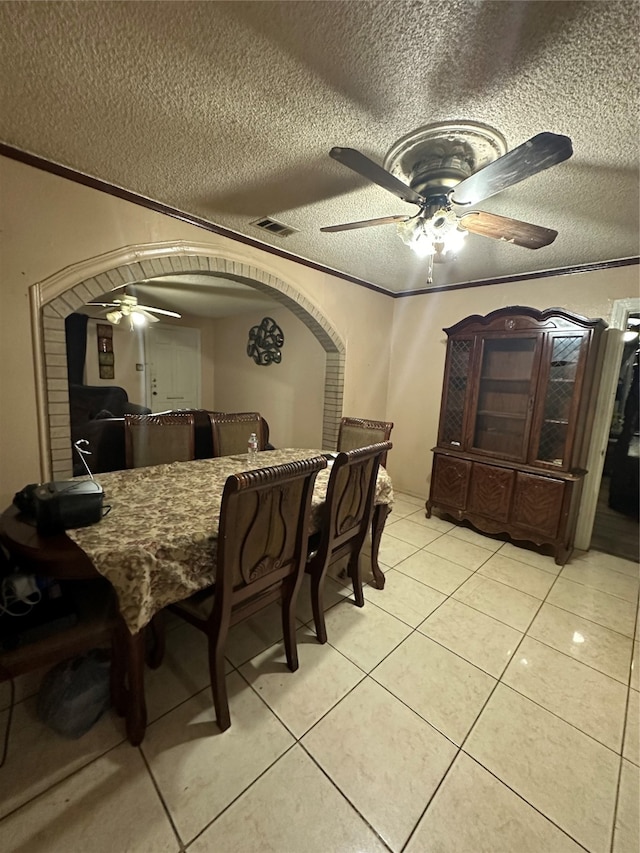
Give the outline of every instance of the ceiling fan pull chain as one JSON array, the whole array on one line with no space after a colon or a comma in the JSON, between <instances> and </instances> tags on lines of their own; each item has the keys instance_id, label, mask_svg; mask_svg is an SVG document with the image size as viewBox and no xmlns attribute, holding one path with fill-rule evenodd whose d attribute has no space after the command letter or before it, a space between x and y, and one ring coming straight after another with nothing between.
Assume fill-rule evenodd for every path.
<instances>
[{"instance_id":1,"label":"ceiling fan pull chain","mask_svg":"<svg viewBox=\"0 0 640 853\"><path fill-rule=\"evenodd\" d=\"M434 258L434 254L428 254L427 280L427 284L433 284L433 272Z\"/></svg>"}]
</instances>

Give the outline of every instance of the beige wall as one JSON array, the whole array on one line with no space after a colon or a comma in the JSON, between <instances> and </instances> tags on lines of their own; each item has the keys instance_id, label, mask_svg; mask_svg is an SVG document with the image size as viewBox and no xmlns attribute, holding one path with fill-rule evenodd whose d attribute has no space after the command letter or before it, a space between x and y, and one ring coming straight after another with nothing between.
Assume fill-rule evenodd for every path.
<instances>
[{"instance_id":1,"label":"beige wall","mask_svg":"<svg viewBox=\"0 0 640 853\"><path fill-rule=\"evenodd\" d=\"M5 506L22 485L39 480L39 450L37 432L35 387L28 287L69 266L123 246L162 241L187 240L207 243L268 272L297 289L325 317L345 345L344 413L382 418L385 414L393 303L389 297L214 234L0 156L0 401L0 506Z\"/></svg>"},{"instance_id":2,"label":"beige wall","mask_svg":"<svg viewBox=\"0 0 640 853\"><path fill-rule=\"evenodd\" d=\"M281 364L257 365L246 353L249 329L262 321L264 314L249 313L215 321L215 409L219 411L259 411L270 425L270 442L277 447L320 447L322 442L322 419L326 352L305 324L286 309L278 309L269 313L283 331L284 339Z\"/></svg>"},{"instance_id":3,"label":"beige wall","mask_svg":"<svg viewBox=\"0 0 640 853\"><path fill-rule=\"evenodd\" d=\"M588 316L609 318L614 299L638 295L638 266L632 266L604 271L395 299L227 239L0 156L0 475L0 506L5 506L18 488L39 478L39 453L36 418L36 404L28 287L73 264L123 246L160 241L187 240L206 242L286 281L315 305L339 335L346 348L343 414L391 419L395 422L389 468L397 487L426 497L431 461L430 448L435 444L445 350L444 328L473 313L483 314L504 305L561 306ZM311 407L304 408L310 419L304 429L312 429L316 416ZM214 407L204 394L208 381L203 381L203 407Z\"/></svg>"},{"instance_id":4,"label":"beige wall","mask_svg":"<svg viewBox=\"0 0 640 853\"><path fill-rule=\"evenodd\" d=\"M638 296L638 266L628 266L608 270L466 289L395 300L392 337L387 416L396 423L393 433L394 449L389 459L389 468L397 487L426 499L430 480L432 455L430 451L436 442L446 348L446 336L443 329L472 314L482 315L506 306L524 305L539 309L561 307L590 318L610 319L614 300Z\"/></svg>"}]
</instances>

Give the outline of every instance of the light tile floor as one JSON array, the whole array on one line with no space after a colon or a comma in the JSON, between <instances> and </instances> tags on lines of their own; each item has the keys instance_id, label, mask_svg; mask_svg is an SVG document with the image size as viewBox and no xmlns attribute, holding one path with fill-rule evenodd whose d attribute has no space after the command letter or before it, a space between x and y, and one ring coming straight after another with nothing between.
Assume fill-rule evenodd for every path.
<instances>
[{"instance_id":1,"label":"light tile floor","mask_svg":"<svg viewBox=\"0 0 640 853\"><path fill-rule=\"evenodd\" d=\"M316 643L306 587L299 605L299 671L293 675L285 667L277 606L233 630L227 654L232 727L220 735L212 714L204 637L182 623L169 622L164 666L146 675L150 725L140 749L124 741L123 721L109 712L80 740L64 740L42 725L34 712L39 673L20 679L6 766L0 769L0 850L26 853L104 851L218 853L321 853L403 851L414 853L639 853L638 808L639 796L638 565L599 553L576 554L562 571L551 558L436 518L425 519L421 499L398 494L380 547L387 588L365 588L366 607L355 608L343 580L328 581L327 610L328 646ZM8 688L0 688L0 733L7 721Z\"/></svg>"}]
</instances>

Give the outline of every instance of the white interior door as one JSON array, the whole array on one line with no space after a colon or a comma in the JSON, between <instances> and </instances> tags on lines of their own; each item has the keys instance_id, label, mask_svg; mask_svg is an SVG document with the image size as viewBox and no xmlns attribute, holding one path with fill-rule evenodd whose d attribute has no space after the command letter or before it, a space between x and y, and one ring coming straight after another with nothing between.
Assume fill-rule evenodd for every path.
<instances>
[{"instance_id":1,"label":"white interior door","mask_svg":"<svg viewBox=\"0 0 640 853\"><path fill-rule=\"evenodd\" d=\"M147 328L146 333L147 387L147 406L154 412L166 411L171 409L200 408L200 376L201 370L200 347L200 330L176 326L164 326L157 324Z\"/></svg>"}]
</instances>

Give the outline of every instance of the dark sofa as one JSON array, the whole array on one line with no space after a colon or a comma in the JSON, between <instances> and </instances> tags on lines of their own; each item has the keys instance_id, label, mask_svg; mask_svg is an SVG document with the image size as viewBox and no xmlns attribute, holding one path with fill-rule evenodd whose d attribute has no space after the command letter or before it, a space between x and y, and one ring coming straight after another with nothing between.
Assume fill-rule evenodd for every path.
<instances>
[{"instance_id":1,"label":"dark sofa","mask_svg":"<svg viewBox=\"0 0 640 853\"><path fill-rule=\"evenodd\" d=\"M118 386L88 386L71 384L69 388L70 411L72 443L86 438L91 456L86 457L90 470L96 474L126 468L124 414L151 414L150 408L129 402L126 390ZM188 410L193 412L195 419L195 458L209 458L213 456L212 432L208 412L204 410ZM73 469L74 476L84 475L87 471L78 455L74 450Z\"/></svg>"},{"instance_id":2,"label":"dark sofa","mask_svg":"<svg viewBox=\"0 0 640 853\"><path fill-rule=\"evenodd\" d=\"M85 457L93 474L126 469L124 414L151 414L151 409L129 402L126 390L117 386L107 386L103 387L70 385L70 402L72 443L83 438L89 442L88 449L92 455ZM194 454L196 459L213 458L213 438L208 409L185 409L194 414ZM73 476L86 475L86 470L78 455L74 450ZM267 422L263 421L266 449L274 449L269 442L269 428Z\"/></svg>"},{"instance_id":3,"label":"dark sofa","mask_svg":"<svg viewBox=\"0 0 640 853\"><path fill-rule=\"evenodd\" d=\"M89 449L92 455L87 457L91 470L95 473L125 468L124 423L123 418L125 414L148 414L152 411L147 407L129 402L127 391L120 386L93 386L69 384L69 395L71 435L72 444L81 439L86 439L90 444ZM74 450L73 467L74 476L87 473L78 455Z\"/></svg>"}]
</instances>

